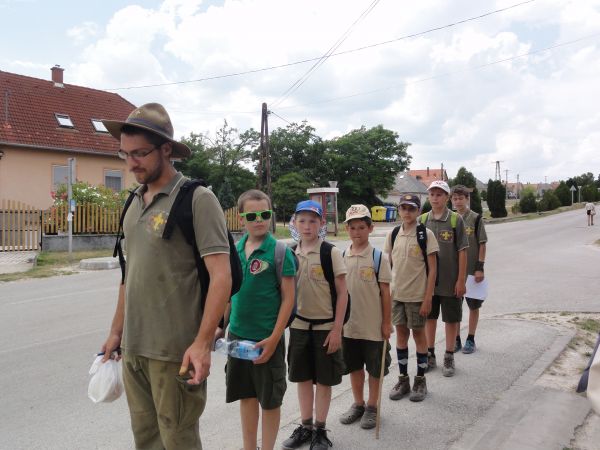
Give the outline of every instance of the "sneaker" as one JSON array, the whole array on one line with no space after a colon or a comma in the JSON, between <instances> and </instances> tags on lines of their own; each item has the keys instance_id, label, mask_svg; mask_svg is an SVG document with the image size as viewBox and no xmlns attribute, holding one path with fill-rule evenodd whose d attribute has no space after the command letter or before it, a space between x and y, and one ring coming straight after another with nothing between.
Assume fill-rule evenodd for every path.
<instances>
[{"instance_id":1,"label":"sneaker","mask_svg":"<svg viewBox=\"0 0 600 450\"><path fill-rule=\"evenodd\" d=\"M455 373L455 369L454 356L455 355L446 353L444 357L444 365L442 370L443 376L448 377L452 377Z\"/></svg>"},{"instance_id":2,"label":"sneaker","mask_svg":"<svg viewBox=\"0 0 600 450\"><path fill-rule=\"evenodd\" d=\"M470 340L466 340L462 350L462 353L466 354L470 354L475 352L476 351L476 347L475 342Z\"/></svg>"},{"instance_id":3,"label":"sneaker","mask_svg":"<svg viewBox=\"0 0 600 450\"><path fill-rule=\"evenodd\" d=\"M291 450L296 449L300 447L311 440L313 436L313 431L301 425L292 432L291 436L282 443L282 448L286 450Z\"/></svg>"},{"instance_id":4,"label":"sneaker","mask_svg":"<svg viewBox=\"0 0 600 450\"><path fill-rule=\"evenodd\" d=\"M455 342L455 346L454 351L455 353L459 352L463 348L461 340L458 340L458 338Z\"/></svg>"},{"instance_id":5,"label":"sneaker","mask_svg":"<svg viewBox=\"0 0 600 450\"><path fill-rule=\"evenodd\" d=\"M424 400L427 394L427 389L426 380L425 376L415 376L412 391L410 395L409 399L414 402L419 402Z\"/></svg>"},{"instance_id":6,"label":"sneaker","mask_svg":"<svg viewBox=\"0 0 600 450\"><path fill-rule=\"evenodd\" d=\"M330 447L334 447L332 443L327 437L327 430L323 428L316 428L314 433L310 447L310 450L326 450Z\"/></svg>"},{"instance_id":7,"label":"sneaker","mask_svg":"<svg viewBox=\"0 0 600 450\"><path fill-rule=\"evenodd\" d=\"M389 398L392 400L399 400L403 397L410 392L410 380L408 375L400 375L396 384L392 389L389 394Z\"/></svg>"},{"instance_id":8,"label":"sneaker","mask_svg":"<svg viewBox=\"0 0 600 450\"><path fill-rule=\"evenodd\" d=\"M428 366L426 370L426 372L430 372L429 371L434 369L437 366L436 357L435 355L428 352L428 356L427 361Z\"/></svg>"}]
</instances>

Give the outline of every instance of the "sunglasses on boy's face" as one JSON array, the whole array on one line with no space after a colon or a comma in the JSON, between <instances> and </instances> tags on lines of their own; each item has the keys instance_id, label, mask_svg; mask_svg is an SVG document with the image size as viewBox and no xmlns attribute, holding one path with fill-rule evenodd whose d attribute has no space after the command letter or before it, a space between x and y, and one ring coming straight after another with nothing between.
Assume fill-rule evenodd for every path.
<instances>
[{"instance_id":1,"label":"sunglasses on boy's face","mask_svg":"<svg viewBox=\"0 0 600 450\"><path fill-rule=\"evenodd\" d=\"M265 221L270 219L272 215L272 210L266 210L262 211L254 212L240 213L240 217L244 217L247 222L252 222L256 221L259 215L261 219Z\"/></svg>"}]
</instances>

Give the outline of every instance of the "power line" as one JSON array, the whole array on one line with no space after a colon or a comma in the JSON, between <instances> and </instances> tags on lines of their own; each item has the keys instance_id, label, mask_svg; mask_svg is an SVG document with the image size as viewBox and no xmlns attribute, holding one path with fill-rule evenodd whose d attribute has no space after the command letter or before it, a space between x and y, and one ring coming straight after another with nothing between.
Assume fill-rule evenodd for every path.
<instances>
[{"instance_id":1,"label":"power line","mask_svg":"<svg viewBox=\"0 0 600 450\"><path fill-rule=\"evenodd\" d=\"M293 93L298 90L315 71L334 53L349 36L358 23L364 19L377 5L380 0L374 0L346 30L318 61L313 64L310 69L291 85L278 99L273 102L273 106L277 107L280 104Z\"/></svg>"},{"instance_id":2,"label":"power line","mask_svg":"<svg viewBox=\"0 0 600 450\"><path fill-rule=\"evenodd\" d=\"M452 72L448 72L419 79L404 82L382 88L366 91L356 93L338 97L334 97L327 99L297 105L283 106L278 109L290 109L337 101L386 91L408 85L423 82L467 72L478 70L501 63L511 61L520 58L552 50L561 47L574 44L587 39L599 36L600 32L573 40L560 43L544 48L502 59Z\"/></svg>"},{"instance_id":3,"label":"power line","mask_svg":"<svg viewBox=\"0 0 600 450\"><path fill-rule=\"evenodd\" d=\"M261 68L225 74L209 76L197 79L153 84L109 88L101 89L107 91L114 91L138 89L186 84L194 83L234 77L263 72L307 63L321 60L322 56L276 65ZM507 7L495 10L475 16L445 25L436 27L420 32L402 36L397 38L343 51L330 54L329 57L333 57L361 51L392 43L417 37L434 32L450 28L486 17L492 15L510 10L535 1L537 0L528 0Z\"/></svg>"}]
</instances>

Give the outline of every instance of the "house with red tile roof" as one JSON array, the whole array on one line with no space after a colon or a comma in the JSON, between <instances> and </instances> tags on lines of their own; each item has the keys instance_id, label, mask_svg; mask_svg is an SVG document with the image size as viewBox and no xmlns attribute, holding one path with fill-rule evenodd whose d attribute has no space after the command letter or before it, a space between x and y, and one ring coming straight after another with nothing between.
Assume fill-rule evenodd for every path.
<instances>
[{"instance_id":1,"label":"house with red tile roof","mask_svg":"<svg viewBox=\"0 0 600 450\"><path fill-rule=\"evenodd\" d=\"M127 171L125 162L118 157L119 142L112 137L103 126L101 119L125 119L135 106L117 94L64 83L62 67L56 66L51 69L51 80L46 80L0 71L0 199L19 201L37 208L46 208L52 204L51 192L60 184L67 181L68 158L75 158L76 179L96 185L102 184L116 190L127 188L135 182L134 176Z\"/></svg>"},{"instance_id":2,"label":"house with red tile roof","mask_svg":"<svg viewBox=\"0 0 600 450\"><path fill-rule=\"evenodd\" d=\"M424 170L409 170L408 174L427 186L428 187L432 182L437 180L448 181L448 178L446 170L441 168L435 169L431 169L428 167Z\"/></svg>"}]
</instances>

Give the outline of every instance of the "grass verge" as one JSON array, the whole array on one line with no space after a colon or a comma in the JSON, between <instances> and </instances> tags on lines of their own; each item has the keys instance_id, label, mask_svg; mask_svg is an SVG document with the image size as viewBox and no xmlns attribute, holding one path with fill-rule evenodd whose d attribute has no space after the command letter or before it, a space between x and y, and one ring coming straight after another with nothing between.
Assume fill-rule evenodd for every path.
<instances>
[{"instance_id":1,"label":"grass verge","mask_svg":"<svg viewBox=\"0 0 600 450\"><path fill-rule=\"evenodd\" d=\"M37 259L37 264L30 271L14 273L0 274L0 282L14 281L17 280L35 278L44 278L59 275L68 275L76 273L79 262L83 259L112 256L112 250L106 249L101 250L83 251L72 252L70 256L68 252L40 252Z\"/></svg>"}]
</instances>

